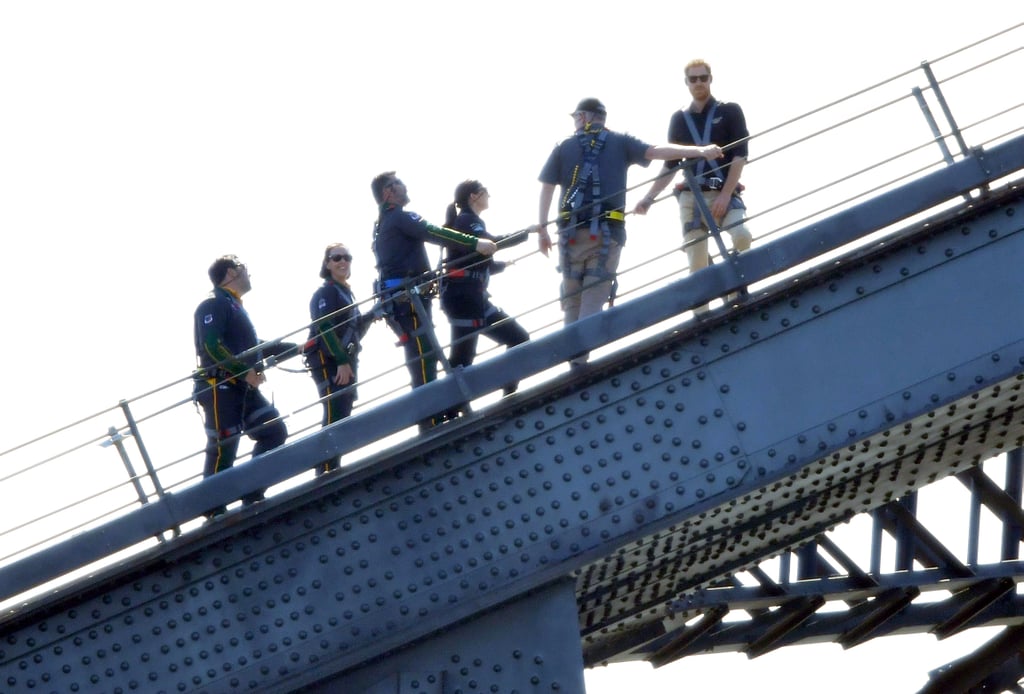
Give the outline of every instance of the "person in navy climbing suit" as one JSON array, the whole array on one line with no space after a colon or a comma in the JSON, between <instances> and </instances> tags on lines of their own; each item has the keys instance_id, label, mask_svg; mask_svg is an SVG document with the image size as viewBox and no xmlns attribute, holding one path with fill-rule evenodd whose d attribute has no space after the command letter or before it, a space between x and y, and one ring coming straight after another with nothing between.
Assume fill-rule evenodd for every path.
<instances>
[{"instance_id":1,"label":"person in navy climbing suit","mask_svg":"<svg viewBox=\"0 0 1024 694\"><path fill-rule=\"evenodd\" d=\"M350 416L357 396L356 387L358 357L360 342L372 322L372 315L362 316L349 283L353 258L345 244L335 243L327 246L322 259L319 275L324 281L311 298L309 308L311 321L309 337L305 349L306 364L316 385L323 409L322 426L326 426ZM317 476L339 468L340 457L336 456L319 464L316 468Z\"/></svg>"},{"instance_id":2,"label":"person in navy climbing suit","mask_svg":"<svg viewBox=\"0 0 1024 694\"><path fill-rule=\"evenodd\" d=\"M652 159L664 160L697 157L713 159L721 155L721 150L715 145L699 146L651 145L631 135L611 131L605 127L607 111L603 103L594 97L580 100L572 114L575 133L555 146L540 173L541 190L539 210L540 223L534 227L540 235L540 250L547 254L553 245L546 229L556 186L561 188L557 220L560 269L562 273L561 300L565 325L600 312L604 304L614 299L614 285L621 249L625 242L625 204L628 168L633 165L647 166ZM571 360L575 365L586 361L586 354Z\"/></svg>"},{"instance_id":3,"label":"person in navy climbing suit","mask_svg":"<svg viewBox=\"0 0 1024 694\"><path fill-rule=\"evenodd\" d=\"M736 103L719 101L711 95L712 72L709 64L700 58L688 63L684 71L688 89L692 100L689 106L672 113L667 136L670 142L682 145L716 143L728 147L721 158L711 162L701 162L695 171L695 180L716 224L730 234L735 252L748 250L753 237L744 224L746 209L741 197L740 177L747 160L749 133L742 108ZM695 201L695 195L685 180L674 188L679 204L685 249L691 274L709 265L708 225ZM645 214L659 194L673 179L679 162L668 161L644 198L636 205L635 212ZM707 311L706 305L696 308L697 314Z\"/></svg>"},{"instance_id":4,"label":"person in navy climbing suit","mask_svg":"<svg viewBox=\"0 0 1024 694\"><path fill-rule=\"evenodd\" d=\"M207 439L204 472L204 479L232 467L236 457L240 435L244 433L256 442L252 452L254 457L283 444L287 437L286 427L278 411L259 389L266 380L262 359L296 347L282 343L268 347L266 355L255 349L260 343L248 314L242 304L242 296L252 288L248 267L231 254L214 260L207 273L214 287L209 297L199 304L194 315L194 340L198 363L194 386L194 399L202 408ZM265 490L257 490L242 497L246 505L262 500ZM206 512L211 518L224 512L225 508L220 506Z\"/></svg>"},{"instance_id":5,"label":"person in navy climbing suit","mask_svg":"<svg viewBox=\"0 0 1024 694\"><path fill-rule=\"evenodd\" d=\"M505 269L505 263L489 258L482 258L473 251L453 248L446 252L445 270L441 283L441 305L450 325L451 344L448 361L452 367L468 366L473 363L476 353L479 335L483 335L508 348L529 341L529 334L520 324L491 302L488 287L490 276ZM447 208L445 226L479 238L490 239L504 248L524 242L529 237L526 229L500 238L490 235L480 214L489 207L490 193L478 180L465 180L456 187L453 202ZM509 383L504 390L507 395L516 390L516 383Z\"/></svg>"},{"instance_id":6,"label":"person in navy climbing suit","mask_svg":"<svg viewBox=\"0 0 1024 694\"><path fill-rule=\"evenodd\" d=\"M404 209L409 200L406 187L393 170L379 174L372 180L371 188L379 213L373 236L373 248L379 275L376 291L383 308L385 318L403 348L413 389L435 379L439 356L433 328L429 287L433 286L434 280L425 246L426 242L491 256L497 248L493 241L431 224L415 213ZM423 430L436 422L436 417L420 422ZM413 299L413 291L422 309L418 309Z\"/></svg>"}]
</instances>

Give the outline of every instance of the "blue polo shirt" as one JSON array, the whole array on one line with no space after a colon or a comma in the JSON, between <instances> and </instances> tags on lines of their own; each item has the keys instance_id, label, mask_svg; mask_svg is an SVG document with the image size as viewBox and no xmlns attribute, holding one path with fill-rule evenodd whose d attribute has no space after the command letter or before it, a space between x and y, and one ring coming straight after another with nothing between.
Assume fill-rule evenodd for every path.
<instances>
[{"instance_id":1,"label":"blue polo shirt","mask_svg":"<svg viewBox=\"0 0 1024 694\"><path fill-rule=\"evenodd\" d=\"M633 136L608 130L605 141L597 159L603 212L616 211L624 212L626 203L627 173L629 166L636 164L646 167L651 162L646 157L646 152L653 146ZM577 175L582 167L584 150L576 134L565 139L554 147L539 176L540 182L560 186L559 212L571 211L567 197L575 187ZM582 182L580 192L584 197L583 204L587 205L593 202L592 185L587 181ZM583 142L588 143L598 136L599 131L595 131Z\"/></svg>"}]
</instances>

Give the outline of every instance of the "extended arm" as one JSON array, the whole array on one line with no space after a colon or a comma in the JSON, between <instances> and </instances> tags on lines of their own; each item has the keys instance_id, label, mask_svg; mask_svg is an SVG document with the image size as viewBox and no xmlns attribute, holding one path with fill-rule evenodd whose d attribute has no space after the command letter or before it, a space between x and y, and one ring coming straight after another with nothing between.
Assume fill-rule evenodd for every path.
<instances>
[{"instance_id":1,"label":"extended arm","mask_svg":"<svg viewBox=\"0 0 1024 694\"><path fill-rule=\"evenodd\" d=\"M647 193L637 204L634 209L635 213L643 215L646 214L652 204L666 187L671 183L674 178L677 167L666 163L659 175L653 182Z\"/></svg>"},{"instance_id":2,"label":"extended arm","mask_svg":"<svg viewBox=\"0 0 1024 694\"><path fill-rule=\"evenodd\" d=\"M444 227L438 227L423 220L424 227L435 243L455 245L475 250L483 255L492 255L497 248L495 243L489 239L475 236Z\"/></svg>"},{"instance_id":3,"label":"extended arm","mask_svg":"<svg viewBox=\"0 0 1024 694\"><path fill-rule=\"evenodd\" d=\"M697 146L660 145L650 147L645 154L646 158L650 160L657 159L671 161L686 158L704 158L712 161L722 156L722 149L716 145ZM671 182L674 177L675 167L666 164L658 178L654 182L642 200L638 202L634 210L637 214L645 214L658 196Z\"/></svg>"},{"instance_id":4,"label":"extended arm","mask_svg":"<svg viewBox=\"0 0 1024 694\"><path fill-rule=\"evenodd\" d=\"M674 160L688 158L704 158L711 161L722 157L723 153L720 147L714 144L702 146L691 146L667 145L650 146L645 155L648 160Z\"/></svg>"},{"instance_id":5,"label":"extended arm","mask_svg":"<svg viewBox=\"0 0 1024 694\"><path fill-rule=\"evenodd\" d=\"M551 206L554 198L555 184L546 183L542 183L541 191L539 201L539 224L530 227L528 231L532 232L536 231L539 235L538 243L539 249L546 257L552 247L551 238L546 228L549 218Z\"/></svg>"}]
</instances>

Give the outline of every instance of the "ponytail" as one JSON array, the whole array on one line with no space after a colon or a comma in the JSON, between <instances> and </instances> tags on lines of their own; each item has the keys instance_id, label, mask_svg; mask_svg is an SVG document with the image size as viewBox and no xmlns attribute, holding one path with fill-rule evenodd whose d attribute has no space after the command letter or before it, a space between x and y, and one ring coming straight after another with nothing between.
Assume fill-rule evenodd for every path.
<instances>
[{"instance_id":1,"label":"ponytail","mask_svg":"<svg viewBox=\"0 0 1024 694\"><path fill-rule=\"evenodd\" d=\"M460 210L466 210L470 209L470 196L479 192L485 188L478 180L467 179L459 184L456 188L454 194L454 201L448 208L446 226L450 226L454 221L457 215L456 208Z\"/></svg>"},{"instance_id":2,"label":"ponytail","mask_svg":"<svg viewBox=\"0 0 1024 694\"><path fill-rule=\"evenodd\" d=\"M458 215L457 205L454 201L447 206L444 225L446 227L451 228L454 224Z\"/></svg>"}]
</instances>

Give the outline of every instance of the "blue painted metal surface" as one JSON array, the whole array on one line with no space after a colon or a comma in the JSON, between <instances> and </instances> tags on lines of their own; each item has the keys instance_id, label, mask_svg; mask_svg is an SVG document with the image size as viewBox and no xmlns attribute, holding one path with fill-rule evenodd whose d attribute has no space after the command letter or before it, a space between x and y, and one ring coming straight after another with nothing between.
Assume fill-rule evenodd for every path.
<instances>
[{"instance_id":1,"label":"blue painted metal surface","mask_svg":"<svg viewBox=\"0 0 1024 694\"><path fill-rule=\"evenodd\" d=\"M301 687L343 686L372 667L383 687L401 672L430 672L418 658L378 665L406 651L571 577L580 627L570 649L563 634L540 646L561 661L550 674L537 664L526 677L563 681L564 664L643 657L662 649L690 615L684 601L735 572L809 541L834 526L1020 443L1024 427L1016 408L1024 364L1024 338L1010 316L1022 315L1024 297L1012 281L1024 247L1020 193L1014 190L997 200L932 221L767 290L743 307L701 324L687 324L595 363L587 374L523 393L461 423L382 454L351 471L313 483L128 562L5 621L0 654L0 679L7 687L89 691L291 691ZM268 454L237 475L232 470L37 557L0 569L0 585L12 591L100 552L116 550L197 515L212 499L235 498L245 485L268 486L339 450L356 448L388 427L412 424L439 405L466 397L455 383L443 380ZM1024 140L1018 139L968 161L737 258L746 282L766 277L1021 166ZM730 272L714 268L466 370L461 378L472 394L501 388L513 363L541 369L662 320L732 289ZM510 685L504 675L457 666L481 636L469 636L436 657L447 687ZM782 614L792 619L761 631L760 648L770 648L820 604L807 597L787 604ZM565 610L571 597L555 589L545 610ZM507 642L501 668L517 658Z\"/></svg>"},{"instance_id":2,"label":"blue painted metal surface","mask_svg":"<svg viewBox=\"0 0 1024 694\"><path fill-rule=\"evenodd\" d=\"M1024 137L1020 137L928 175L800 231L740 255L733 263L717 265L625 304L573 324L558 333L519 346L498 357L465 370L457 378L443 379L285 446L243 468L229 470L193 487L165 497L117 521L86 532L74 539L0 569L0 583L10 595L37 584L43 576L57 576L170 529L202 514L205 509L237 498L243 492L272 486L312 467L335 453L352 451L429 416L438 406L446 407L498 389L512 377L536 373L568 360L571 356L610 343L737 289L736 268L743 282L751 283L770 277L858 239L871 231L891 225L1018 169L1024 158Z\"/></svg>"}]
</instances>

